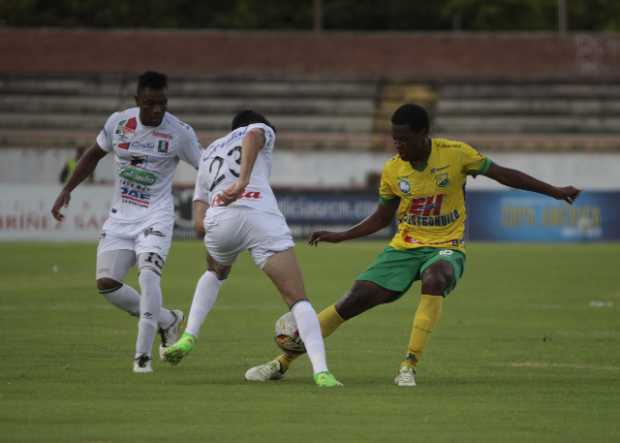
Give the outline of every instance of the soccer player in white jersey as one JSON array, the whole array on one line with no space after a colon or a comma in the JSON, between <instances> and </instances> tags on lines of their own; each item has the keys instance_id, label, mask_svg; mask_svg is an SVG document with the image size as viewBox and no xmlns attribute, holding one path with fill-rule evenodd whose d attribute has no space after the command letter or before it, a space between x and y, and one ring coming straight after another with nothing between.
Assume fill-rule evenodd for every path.
<instances>
[{"instance_id":1,"label":"soccer player in white jersey","mask_svg":"<svg viewBox=\"0 0 620 443\"><path fill-rule=\"evenodd\" d=\"M160 356L163 356L163 349L177 340L183 315L181 310L170 310L163 307L160 280L162 269L171 244L175 216L171 190L174 173L180 159L197 168L202 150L193 129L166 111L167 105L167 77L156 72L146 72L138 78L136 106L113 114L107 120L94 145L82 156L75 171L53 204L52 215L61 222L64 218L60 208L68 206L72 190L92 173L101 159L110 152L114 153L116 168L115 188L109 216L103 226L97 252L96 282L98 290L109 302L139 319L133 370L138 373L152 372L151 355L154 338L158 328L161 336ZM140 293L122 282L129 268L138 263Z\"/></svg>"},{"instance_id":2,"label":"soccer player in white jersey","mask_svg":"<svg viewBox=\"0 0 620 443\"><path fill-rule=\"evenodd\" d=\"M187 328L179 341L164 350L164 358L172 364L178 364L194 347L201 327L208 313L216 301L222 283L227 277L238 254L245 250L249 251L255 262L273 282L294 316L312 364L315 383L321 387L333 387L341 385L328 370L319 322L315 311L306 296L301 272L293 249L294 245L290 231L281 212L269 183L274 145L276 136L274 128L264 116L253 111L247 110L237 114L232 121L232 132L212 143L202 154L194 195L194 218L198 235L203 235L207 253L207 270L198 281L189 315Z\"/></svg>"}]
</instances>

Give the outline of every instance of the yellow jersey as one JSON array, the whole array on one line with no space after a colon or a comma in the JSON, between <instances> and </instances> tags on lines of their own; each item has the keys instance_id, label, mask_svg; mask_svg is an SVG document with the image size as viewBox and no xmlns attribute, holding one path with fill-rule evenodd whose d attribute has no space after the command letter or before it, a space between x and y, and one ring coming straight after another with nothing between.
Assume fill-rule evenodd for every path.
<instances>
[{"instance_id":1,"label":"yellow jersey","mask_svg":"<svg viewBox=\"0 0 620 443\"><path fill-rule=\"evenodd\" d=\"M466 214L464 189L467 175L485 174L492 162L466 143L444 139L432 139L431 153L424 168L420 170L415 169L410 162L402 160L398 154L385 163L382 174L379 192L381 201L385 202L397 198L401 198L397 211L398 229L390 244L394 248L399 250L426 247L432 247L454 249L464 251L464 238Z\"/></svg>"}]
</instances>

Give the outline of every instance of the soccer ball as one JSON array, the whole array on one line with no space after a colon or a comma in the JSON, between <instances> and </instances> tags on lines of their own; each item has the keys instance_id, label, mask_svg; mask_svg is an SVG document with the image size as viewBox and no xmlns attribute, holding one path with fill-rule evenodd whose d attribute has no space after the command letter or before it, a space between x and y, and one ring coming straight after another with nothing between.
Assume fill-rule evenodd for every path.
<instances>
[{"instance_id":1,"label":"soccer ball","mask_svg":"<svg viewBox=\"0 0 620 443\"><path fill-rule=\"evenodd\" d=\"M283 351L287 352L302 353L306 352L305 346L299 334L295 319L292 313L288 312L280 317L275 324L275 342Z\"/></svg>"}]
</instances>

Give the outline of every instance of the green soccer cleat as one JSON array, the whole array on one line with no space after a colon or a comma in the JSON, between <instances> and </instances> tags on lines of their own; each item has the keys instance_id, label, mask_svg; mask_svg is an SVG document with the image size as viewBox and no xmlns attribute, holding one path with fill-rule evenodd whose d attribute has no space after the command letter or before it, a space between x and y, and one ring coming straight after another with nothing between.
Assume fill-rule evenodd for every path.
<instances>
[{"instance_id":1,"label":"green soccer cleat","mask_svg":"<svg viewBox=\"0 0 620 443\"><path fill-rule=\"evenodd\" d=\"M343 386L343 384L338 381L330 372L326 371L314 374L314 378L315 382L318 387L322 387L329 388Z\"/></svg>"},{"instance_id":2,"label":"green soccer cleat","mask_svg":"<svg viewBox=\"0 0 620 443\"><path fill-rule=\"evenodd\" d=\"M159 332L161 339L161 343L159 349L159 354L160 360L164 360L164 355L166 348L178 341L181 331L182 324L184 319L184 313L180 310L170 310L171 313L174 319L171 325L165 329L159 328Z\"/></svg>"},{"instance_id":3,"label":"green soccer cleat","mask_svg":"<svg viewBox=\"0 0 620 443\"><path fill-rule=\"evenodd\" d=\"M192 335L186 332L185 332L177 342L172 345L165 348L164 354L164 360L173 365L179 364L183 358L189 354L193 349L196 343L197 339Z\"/></svg>"}]
</instances>

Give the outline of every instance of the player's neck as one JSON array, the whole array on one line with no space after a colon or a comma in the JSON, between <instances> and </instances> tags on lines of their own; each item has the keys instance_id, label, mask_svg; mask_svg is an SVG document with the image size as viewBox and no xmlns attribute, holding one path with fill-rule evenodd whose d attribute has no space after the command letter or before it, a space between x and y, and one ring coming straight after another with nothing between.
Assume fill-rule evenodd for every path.
<instances>
[{"instance_id":1,"label":"player's neck","mask_svg":"<svg viewBox=\"0 0 620 443\"><path fill-rule=\"evenodd\" d=\"M427 137L422 148L419 155L414 158L410 160L410 163L414 169L419 170L423 170L426 166L432 150L432 141L430 137Z\"/></svg>"}]
</instances>

